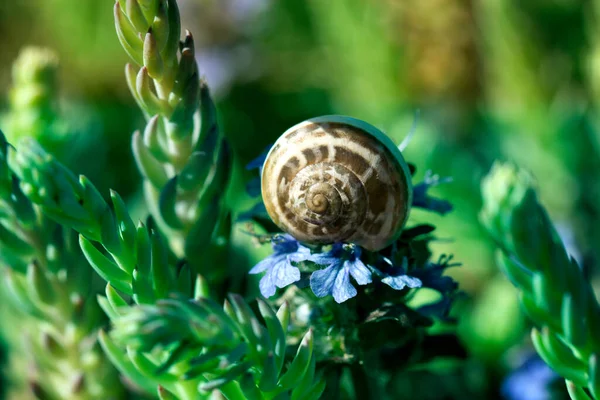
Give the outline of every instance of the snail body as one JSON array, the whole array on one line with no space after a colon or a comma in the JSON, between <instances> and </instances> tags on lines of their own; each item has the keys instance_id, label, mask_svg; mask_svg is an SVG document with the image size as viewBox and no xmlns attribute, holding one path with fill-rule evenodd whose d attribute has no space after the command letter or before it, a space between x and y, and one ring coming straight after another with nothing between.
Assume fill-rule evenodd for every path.
<instances>
[{"instance_id":1,"label":"snail body","mask_svg":"<svg viewBox=\"0 0 600 400\"><path fill-rule=\"evenodd\" d=\"M412 200L412 187L409 169L398 147L382 132L366 122L350 117L333 115L309 119L290 128L279 138L269 152L263 165L261 181L262 196L268 213L276 225L302 242L316 244L327 244L339 242L355 243L371 251L376 251L388 246L398 237L408 217Z\"/></svg>"}]
</instances>

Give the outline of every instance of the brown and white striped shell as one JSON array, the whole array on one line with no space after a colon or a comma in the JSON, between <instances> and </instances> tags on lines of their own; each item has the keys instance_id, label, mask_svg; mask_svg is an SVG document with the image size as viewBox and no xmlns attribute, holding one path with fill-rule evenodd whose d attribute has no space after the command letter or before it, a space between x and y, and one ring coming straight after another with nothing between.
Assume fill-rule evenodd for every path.
<instances>
[{"instance_id":1,"label":"brown and white striped shell","mask_svg":"<svg viewBox=\"0 0 600 400\"><path fill-rule=\"evenodd\" d=\"M264 163L262 174L262 196L268 212L275 224L301 242L316 244L328 244L338 242L354 243L372 251L377 251L391 244L399 235L407 219L412 199L412 187L409 169L398 147L382 132L366 122L346 116L324 116L299 123L288 130L279 138L270 151Z\"/></svg>"}]
</instances>

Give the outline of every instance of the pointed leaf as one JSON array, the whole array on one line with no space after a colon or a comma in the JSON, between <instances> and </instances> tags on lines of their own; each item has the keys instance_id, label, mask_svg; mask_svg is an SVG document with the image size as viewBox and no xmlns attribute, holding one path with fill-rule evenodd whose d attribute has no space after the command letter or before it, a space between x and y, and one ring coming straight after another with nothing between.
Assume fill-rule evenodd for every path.
<instances>
[{"instance_id":1,"label":"pointed leaf","mask_svg":"<svg viewBox=\"0 0 600 400\"><path fill-rule=\"evenodd\" d=\"M592 400L592 398L586 394L586 392L580 387L579 387L574 383L568 380L566 380L566 384L568 392L569 395L572 400Z\"/></svg>"},{"instance_id":2,"label":"pointed leaf","mask_svg":"<svg viewBox=\"0 0 600 400\"><path fill-rule=\"evenodd\" d=\"M313 332L311 328L304 337L298 349L296 356L287 370L280 380L279 385L286 389L291 389L299 384L302 380L306 372L309 367L313 349Z\"/></svg>"},{"instance_id":3,"label":"pointed leaf","mask_svg":"<svg viewBox=\"0 0 600 400\"><path fill-rule=\"evenodd\" d=\"M121 5L116 1L114 8L114 16L117 34L118 38L127 54L139 65L143 65L142 54L143 47L141 39L135 34L135 29L121 10Z\"/></svg>"},{"instance_id":4,"label":"pointed leaf","mask_svg":"<svg viewBox=\"0 0 600 400\"><path fill-rule=\"evenodd\" d=\"M150 181L155 188L160 189L167 183L169 179L163 167L160 163L148 150L144 143L140 133L137 130L132 137L132 149L137 165L144 177Z\"/></svg>"},{"instance_id":5,"label":"pointed leaf","mask_svg":"<svg viewBox=\"0 0 600 400\"><path fill-rule=\"evenodd\" d=\"M133 295L131 284L131 276L121 269L111 260L104 255L89 241L80 234L80 246L87 260L100 276L117 289L129 295Z\"/></svg>"},{"instance_id":6,"label":"pointed leaf","mask_svg":"<svg viewBox=\"0 0 600 400\"><path fill-rule=\"evenodd\" d=\"M145 66L147 67L149 76L154 79L161 81L163 74L163 64L159 50L154 35L151 29L145 36L143 51L143 61Z\"/></svg>"},{"instance_id":7,"label":"pointed leaf","mask_svg":"<svg viewBox=\"0 0 600 400\"><path fill-rule=\"evenodd\" d=\"M116 311L115 309L110 303L106 297L99 295L97 295L97 301L101 308L111 321L113 321L117 320L120 316Z\"/></svg>"},{"instance_id":8,"label":"pointed leaf","mask_svg":"<svg viewBox=\"0 0 600 400\"><path fill-rule=\"evenodd\" d=\"M534 328L531 333L532 341L536 350L542 359L553 369L559 374L569 380L573 381L581 386L585 386L587 383L587 374L583 371L571 368L561 363L553 352L547 348L539 331Z\"/></svg>"},{"instance_id":9,"label":"pointed leaf","mask_svg":"<svg viewBox=\"0 0 600 400\"><path fill-rule=\"evenodd\" d=\"M98 336L98 340L104 352L108 357L113 365L122 373L146 391L152 393L156 388L156 382L140 373L129 359L125 351L114 343L102 329Z\"/></svg>"},{"instance_id":10,"label":"pointed leaf","mask_svg":"<svg viewBox=\"0 0 600 400\"><path fill-rule=\"evenodd\" d=\"M237 378L246 371L252 366L252 362L245 362L234 366L230 368L224 373L219 375L219 377L205 383L201 383L199 386L200 390L206 391L210 391L218 388Z\"/></svg>"},{"instance_id":11,"label":"pointed leaf","mask_svg":"<svg viewBox=\"0 0 600 400\"><path fill-rule=\"evenodd\" d=\"M159 205L161 216L166 223L173 229L182 229L183 227L182 223L176 211L177 197L177 175L168 181L164 186L160 194Z\"/></svg>"},{"instance_id":12,"label":"pointed leaf","mask_svg":"<svg viewBox=\"0 0 600 400\"><path fill-rule=\"evenodd\" d=\"M563 331L566 338L570 342L576 347L585 346L586 340L586 330L584 314L585 316L585 309L577 309L573 303L573 297L568 293L563 294L563 300L561 310L561 316Z\"/></svg>"}]
</instances>

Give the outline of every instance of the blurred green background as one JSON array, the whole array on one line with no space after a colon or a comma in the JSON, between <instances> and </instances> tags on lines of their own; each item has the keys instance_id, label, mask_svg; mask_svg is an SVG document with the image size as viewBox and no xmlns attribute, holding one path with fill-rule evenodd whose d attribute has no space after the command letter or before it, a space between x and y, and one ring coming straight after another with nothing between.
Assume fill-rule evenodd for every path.
<instances>
[{"instance_id":1,"label":"blurred green background","mask_svg":"<svg viewBox=\"0 0 600 400\"><path fill-rule=\"evenodd\" d=\"M521 363L528 346L528 326L519 309L516 292L494 265L494 247L476 220L480 205L479 182L495 159L513 160L536 175L542 200L573 254L592 278L600 255L600 205L598 101L600 92L600 0L179 0L184 27L193 32L197 45L198 63L216 98L222 126L233 147L239 196L233 196L241 209L252 204L243 192L245 183L254 175L243 167L290 126L306 118L333 113L345 114L364 119L386 131L398 143L407 135L417 110L421 110L416 135L405 152L407 160L417 165L416 182L429 170L455 180L433 190L435 195L451 200L456 210L445 217L414 210L412 221L438 225L436 252L453 254L464 266L451 270L466 294L453 312L459 318L458 331L469 353L468 367L443 366L444 375L465 393L498 399L502 379ZM135 204L141 188L129 147L132 132L143 126L143 118L128 91L122 71L127 60L114 31L111 0L22 0L0 1L0 110L8 109L13 84L12 65L22 48L29 45L49 47L59 55L59 109L83 156L66 161L78 172L87 174L105 194L112 187Z\"/></svg>"}]
</instances>

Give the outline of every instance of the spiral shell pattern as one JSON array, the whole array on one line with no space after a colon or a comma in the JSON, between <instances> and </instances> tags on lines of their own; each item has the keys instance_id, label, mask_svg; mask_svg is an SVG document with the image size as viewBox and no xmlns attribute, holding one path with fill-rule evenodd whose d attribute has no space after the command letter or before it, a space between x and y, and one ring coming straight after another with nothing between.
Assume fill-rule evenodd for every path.
<instances>
[{"instance_id":1,"label":"spiral shell pattern","mask_svg":"<svg viewBox=\"0 0 600 400\"><path fill-rule=\"evenodd\" d=\"M302 242L320 244L343 242L355 243L373 252L386 247L397 238L408 216L412 199L412 189L409 170L399 150L387 136L373 126L354 118L339 116L326 116L305 121L289 129L275 143L265 161L262 174L262 194L268 213L278 226Z\"/></svg>"}]
</instances>

